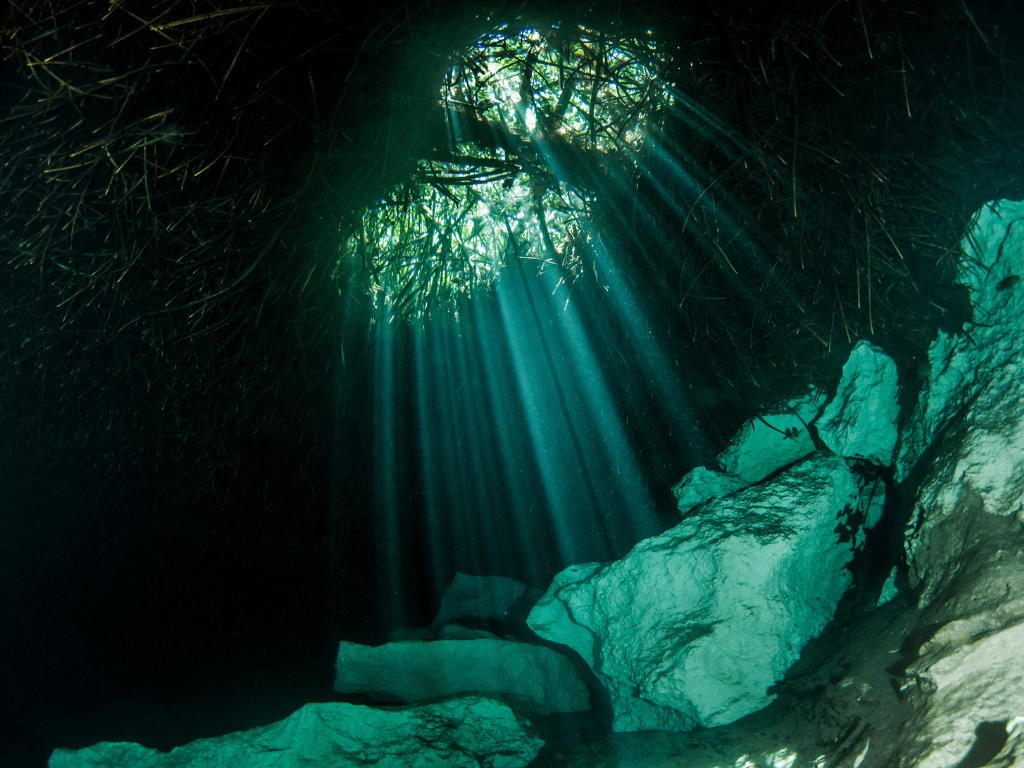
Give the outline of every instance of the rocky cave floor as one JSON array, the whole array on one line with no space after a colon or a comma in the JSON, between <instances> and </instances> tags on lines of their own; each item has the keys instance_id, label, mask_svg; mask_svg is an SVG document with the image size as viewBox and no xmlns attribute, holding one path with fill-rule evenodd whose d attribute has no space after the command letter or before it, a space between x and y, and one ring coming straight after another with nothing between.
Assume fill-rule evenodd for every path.
<instances>
[{"instance_id":1,"label":"rocky cave floor","mask_svg":"<svg viewBox=\"0 0 1024 768\"><path fill-rule=\"evenodd\" d=\"M798 662L775 688L778 698L764 709L730 725L689 733L650 732L610 734L592 722L563 722L561 729L549 722L544 729L561 730L561 739L553 732L544 734L548 744L531 764L531 768L621 768L647 766L685 766L692 768L757 765L765 755L778 755L778 765L796 766L855 764L870 739L871 746L858 768L891 765L898 760L899 729L913 713L914 686L903 693L907 665L917 658L917 648L926 637L917 627L921 613L901 597L866 613L844 626L830 626L821 636L807 645ZM960 768L986 762L961 762Z\"/></svg>"}]
</instances>

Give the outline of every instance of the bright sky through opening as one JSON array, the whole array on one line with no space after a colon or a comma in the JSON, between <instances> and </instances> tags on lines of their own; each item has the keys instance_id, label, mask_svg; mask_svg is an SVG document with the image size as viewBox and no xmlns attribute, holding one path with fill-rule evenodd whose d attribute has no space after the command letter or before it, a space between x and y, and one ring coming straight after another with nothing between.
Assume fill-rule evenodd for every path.
<instances>
[{"instance_id":1,"label":"bright sky through opening","mask_svg":"<svg viewBox=\"0 0 1024 768\"><path fill-rule=\"evenodd\" d=\"M635 172L659 190L660 174L673 174L673 187L691 190L693 199L671 204L715 205L700 192L708 181L688 166L680 149L664 141L657 123L670 109L704 132L718 133L725 152L736 139L698 107L663 86L656 71L668 62L650 40L618 40L580 28L521 29L507 25L478 41L448 74L441 97L449 143L419 165L416 176L368 209L344 253L371 274L375 316L373 465L376 515L377 580L383 623L392 629L422 623L456 572L510 576L540 586L567 565L620 558L640 539L664 531L672 511L657 507L636 447L638 435L655 431L665 447L701 464L710 458L708 443L696 428L690 395L631 281L601 233L608 222L625 231L652 216L630 196ZM628 209L608 209L595 220L595 202L625 199ZM737 246L756 262L754 245Z\"/></svg>"}]
</instances>

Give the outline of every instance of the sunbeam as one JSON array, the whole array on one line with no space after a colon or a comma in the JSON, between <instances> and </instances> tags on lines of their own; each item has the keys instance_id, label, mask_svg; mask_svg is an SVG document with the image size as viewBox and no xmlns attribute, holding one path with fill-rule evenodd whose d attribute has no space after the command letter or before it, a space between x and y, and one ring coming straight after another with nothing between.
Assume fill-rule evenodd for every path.
<instances>
[{"instance_id":1,"label":"sunbeam","mask_svg":"<svg viewBox=\"0 0 1024 768\"><path fill-rule=\"evenodd\" d=\"M516 254L505 254L512 265L495 281L493 296L465 299L457 317L422 318L410 327L381 323L376 344L374 456L378 590L385 630L424 624L441 592L457 572L511 576L540 587L565 565L619 558L638 541L663 530L670 515L663 493L653 494L637 450L652 440L692 465L708 454L708 441L698 428L679 371L660 347L642 308L608 253L598 248L597 269L606 278L602 284L580 281L571 287L552 270L530 271Z\"/></svg>"},{"instance_id":2,"label":"sunbeam","mask_svg":"<svg viewBox=\"0 0 1024 768\"><path fill-rule=\"evenodd\" d=\"M598 32L502 28L483 38L449 74L443 89L445 149L421 165L413 182L395 189L367 211L346 253L372 275L371 293L376 310L373 469L380 633L425 624L439 596L456 572L511 576L540 587L566 565L619 558L639 540L662 531L673 515L663 483L653 491L641 451L675 456L678 464L691 466L710 459L710 443L697 424L693 399L679 355L669 354L631 274L637 264L620 262L625 248L643 254L647 243L634 231L638 223L656 232L657 213L636 197L630 163L656 193L655 202L681 208L701 200L703 172L689 176L647 120L674 98L655 73L665 60L649 40L612 43ZM705 134L725 129L687 102L688 119Z\"/></svg>"}]
</instances>

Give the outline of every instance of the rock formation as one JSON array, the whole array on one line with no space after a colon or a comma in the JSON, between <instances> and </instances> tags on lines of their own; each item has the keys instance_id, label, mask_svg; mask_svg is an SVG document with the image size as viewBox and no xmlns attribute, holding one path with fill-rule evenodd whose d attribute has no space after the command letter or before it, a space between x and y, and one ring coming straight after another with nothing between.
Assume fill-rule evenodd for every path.
<instances>
[{"instance_id":1,"label":"rock formation","mask_svg":"<svg viewBox=\"0 0 1024 768\"><path fill-rule=\"evenodd\" d=\"M766 692L796 660L805 642L825 628L851 578L845 567L853 557L852 539L843 536L844 522L857 506L857 484L842 458L820 455L801 462L769 482L712 502L663 535L642 541L622 561L574 566L561 573L530 615L529 624L542 638L576 649L611 693L615 730L682 730L726 724L763 707L772 699Z\"/></svg>"},{"instance_id":2,"label":"rock formation","mask_svg":"<svg viewBox=\"0 0 1024 768\"><path fill-rule=\"evenodd\" d=\"M591 708L589 692L580 675L565 656L550 648L496 638L396 642L374 647L344 642L340 643L336 664L335 690L344 693L390 694L409 703L468 693L516 696L542 713L587 711Z\"/></svg>"},{"instance_id":3,"label":"rock formation","mask_svg":"<svg viewBox=\"0 0 1024 768\"><path fill-rule=\"evenodd\" d=\"M528 764L535 756L544 742L526 731L509 706L481 697L465 697L412 708L389 710L338 703L308 704L279 723L217 738L197 740L165 754L136 744L104 742L78 751L56 750L49 760L49 768L199 768L205 766L222 766L292 768L345 768L372 764L381 768L439 768L443 767L515 768Z\"/></svg>"}]
</instances>

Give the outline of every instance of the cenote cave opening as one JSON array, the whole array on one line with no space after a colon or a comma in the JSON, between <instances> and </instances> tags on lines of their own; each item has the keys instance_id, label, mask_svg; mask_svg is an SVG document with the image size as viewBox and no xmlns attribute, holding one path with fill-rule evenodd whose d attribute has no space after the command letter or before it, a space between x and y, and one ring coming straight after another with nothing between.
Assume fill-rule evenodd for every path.
<instances>
[{"instance_id":1,"label":"cenote cave opening","mask_svg":"<svg viewBox=\"0 0 1024 768\"><path fill-rule=\"evenodd\" d=\"M1013 43L1021 12L1010 2L893 0L679 3L370 3L351 8L298 0L239 5L212 0L98 4L58 1L5 8L0 83L0 316L0 605L0 673L12 717L0 717L0 762L35 766L55 749L126 740L161 749L281 721L309 702L382 702L331 688L340 643L378 647L395 639L439 640L444 591L463 577L501 577L524 593L514 615L452 616L452 626L551 650L525 622L529 609L567 568L623 561L635 547L701 513L675 493L688 471L723 471L722 454L744 423L772 438L779 453L813 433L793 398L833 398L853 349L867 341L890 358L898 377L899 419L907 419L933 368L927 350L940 333L961 343L985 325L958 274L973 216L988 200L1023 198L1020 142L1023 66ZM912 488L901 501L890 467L850 463L886 493L862 552L840 570L854 581L836 616L839 625L872 603L894 566L906 570L905 534ZM589 676L599 713L584 710L597 744L609 737L608 694ZM1019 276L1007 267L993 290L999 306L1017 296ZM845 547L856 537L858 510L832 526ZM708 625L681 631L681 642L710 637Z\"/></svg>"}]
</instances>

